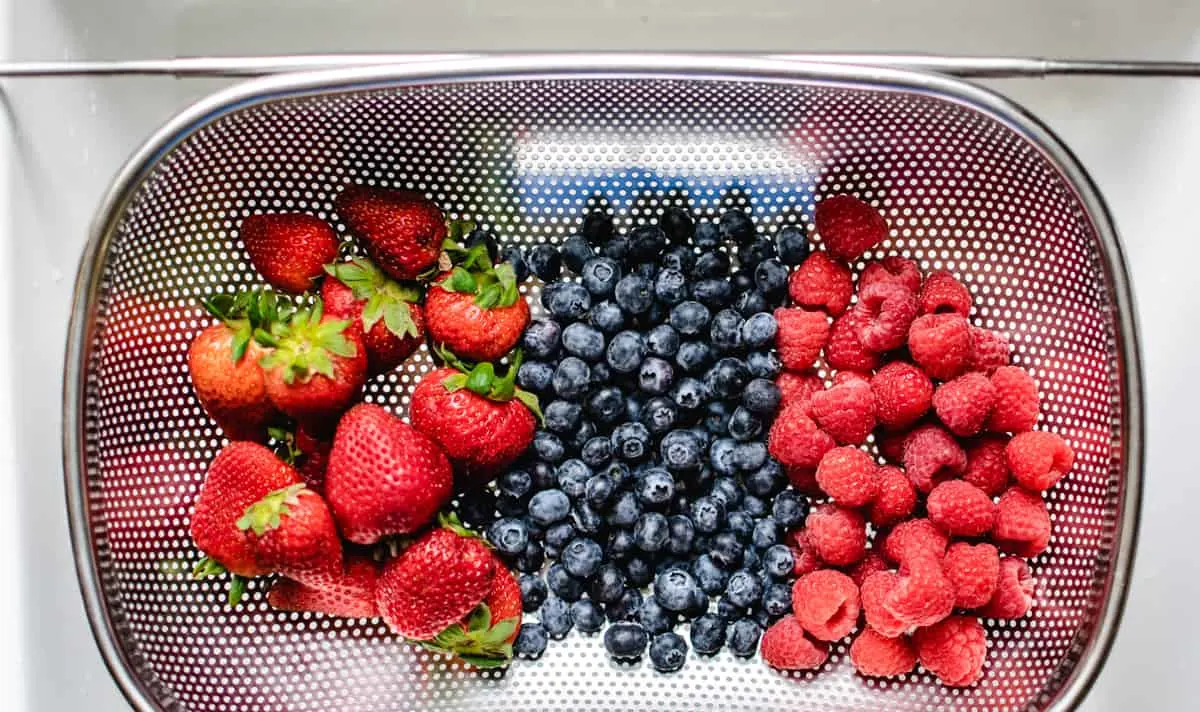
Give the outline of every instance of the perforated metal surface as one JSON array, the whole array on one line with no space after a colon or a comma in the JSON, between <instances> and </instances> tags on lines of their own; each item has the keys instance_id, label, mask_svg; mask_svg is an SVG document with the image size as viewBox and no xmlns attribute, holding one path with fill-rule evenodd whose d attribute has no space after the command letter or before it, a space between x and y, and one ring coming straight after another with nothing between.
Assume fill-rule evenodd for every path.
<instances>
[{"instance_id":1,"label":"perforated metal surface","mask_svg":"<svg viewBox=\"0 0 1200 712\"><path fill-rule=\"evenodd\" d=\"M643 76L524 79L391 87L273 101L234 111L199 129L159 160L134 195L99 261L82 374L82 494L100 598L122 658L160 706L200 710L580 709L777 710L1009 710L1048 707L1089 646L1106 600L1125 487L1123 363L1114 292L1093 220L1051 158L1011 127L961 103L911 91L840 84ZM855 676L840 642L822 671L789 678L724 652L712 659L691 658L682 672L669 676L608 663L599 639L573 633L535 662L517 661L506 674L471 672L403 645L377 621L358 622L268 610L257 583L237 611L223 606L222 586L170 573L171 564L198 558L186 534L189 511L207 465L223 443L191 393L185 366L188 341L207 322L196 305L200 296L257 281L235 233L241 218L259 211L304 210L335 221L332 198L347 181L420 189L455 215L491 221L506 240L526 245L565 238L591 196L604 195L627 225L667 193L685 193L701 213L714 213L725 199L747 202L761 230L792 219L809 223L814 196L853 191L883 209L894 229L876 254L901 254L960 275L977 298L974 322L1009 334L1017 362L1030 370L1044 394L1040 427L1062 433L1079 453L1072 473L1048 496L1055 535L1034 566L1040 585L1036 607L1027 620L991 623L986 677L970 690L944 689L923 672L884 684ZM426 353L367 385L367 399L404 413L408 389L429 364Z\"/></svg>"}]
</instances>

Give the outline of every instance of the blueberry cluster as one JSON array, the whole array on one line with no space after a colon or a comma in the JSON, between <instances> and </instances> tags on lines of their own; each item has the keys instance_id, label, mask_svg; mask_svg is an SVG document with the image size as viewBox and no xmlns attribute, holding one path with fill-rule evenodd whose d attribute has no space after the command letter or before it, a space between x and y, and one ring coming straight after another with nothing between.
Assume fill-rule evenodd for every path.
<instances>
[{"instance_id":1,"label":"blueberry cluster","mask_svg":"<svg viewBox=\"0 0 1200 712\"><path fill-rule=\"evenodd\" d=\"M777 326L771 312L786 298L788 267L804 260L809 248L803 229L784 227L772 238L759 235L746 213L729 209L716 221L695 222L686 210L667 207L657 223L618 233L610 216L598 210L585 216L582 231L557 248L543 244L522 255L507 255L543 280L542 302L549 317L533 321L522 338L526 360L517 374L520 386L540 395L545 422L520 465L498 478L496 490L470 493L459 504L464 521L485 529L489 540L519 572L525 612L539 612L539 622L523 624L513 648L518 656L540 657L549 638L562 638L573 628L594 634L610 623L602 639L611 658L635 660L647 652L654 669L670 673L685 664L689 646L674 629L687 620L692 649L708 656L727 646L738 656L754 655L762 629L790 609L792 553L782 542L783 532L804 523L808 499L789 489L783 468L769 456L765 436L781 398L774 380L782 367L773 349Z\"/></svg>"}]
</instances>

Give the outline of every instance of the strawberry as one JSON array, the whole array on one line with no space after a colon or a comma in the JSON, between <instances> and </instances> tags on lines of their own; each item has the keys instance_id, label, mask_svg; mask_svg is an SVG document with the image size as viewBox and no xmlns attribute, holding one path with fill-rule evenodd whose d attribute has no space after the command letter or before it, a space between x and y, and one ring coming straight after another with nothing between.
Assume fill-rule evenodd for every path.
<instances>
[{"instance_id":1,"label":"strawberry","mask_svg":"<svg viewBox=\"0 0 1200 712\"><path fill-rule=\"evenodd\" d=\"M495 558L483 541L451 520L443 520L443 526L432 529L385 565L377 585L377 605L384 620L393 632L415 641L430 641L476 609L491 592L497 566Z\"/></svg>"},{"instance_id":2,"label":"strawberry","mask_svg":"<svg viewBox=\"0 0 1200 712\"><path fill-rule=\"evenodd\" d=\"M453 475L449 461L436 442L377 405L359 404L345 414L339 423L325 473L325 492L330 506L344 536L354 543L371 544L388 535L413 533L426 525L449 499L453 485Z\"/></svg>"},{"instance_id":3,"label":"strawberry","mask_svg":"<svg viewBox=\"0 0 1200 712\"><path fill-rule=\"evenodd\" d=\"M518 349L504 377L496 377L494 364L486 362L469 367L443 350L442 357L459 368L443 368L427 373L412 392L409 413L412 426L439 443L465 481L457 482L460 489L485 483L498 474L524 452L532 441L535 428L534 413L540 414L535 396L514 386L515 375L520 365L520 353Z\"/></svg>"},{"instance_id":4,"label":"strawberry","mask_svg":"<svg viewBox=\"0 0 1200 712\"><path fill-rule=\"evenodd\" d=\"M389 278L372 263L362 258L355 258L351 262L325 266L330 277L324 281L321 291L326 313L335 318L349 320L362 335L368 359L368 375L375 375L389 371L407 359L424 341L424 320L421 307L417 302L421 295L417 288L399 283Z\"/></svg>"},{"instance_id":5,"label":"strawberry","mask_svg":"<svg viewBox=\"0 0 1200 712\"><path fill-rule=\"evenodd\" d=\"M269 284L282 291L299 294L313 289L317 279L323 275L324 266L337 258L339 240L335 232L326 222L310 215L299 213L253 215L242 221L240 235L252 263Z\"/></svg>"},{"instance_id":6,"label":"strawberry","mask_svg":"<svg viewBox=\"0 0 1200 712\"><path fill-rule=\"evenodd\" d=\"M300 482L273 491L246 508L235 524L246 535L254 549L260 567L311 586L326 585L341 577L343 560L341 541L332 516L324 500Z\"/></svg>"},{"instance_id":7,"label":"strawberry","mask_svg":"<svg viewBox=\"0 0 1200 712\"><path fill-rule=\"evenodd\" d=\"M298 311L285 322L275 324L269 329L255 330L255 339L274 350L260 361L266 375L266 390L271 402L283 413L304 423L319 424L338 415L359 397L366 376L367 358L360 331L348 328L350 321L336 319L323 313L323 303L318 299L311 309Z\"/></svg>"},{"instance_id":8,"label":"strawberry","mask_svg":"<svg viewBox=\"0 0 1200 712\"><path fill-rule=\"evenodd\" d=\"M445 217L436 205L418 193L405 190L394 190L365 186L347 185L334 201L339 215L373 260L385 273L398 280L414 280L437 263L448 232Z\"/></svg>"},{"instance_id":9,"label":"strawberry","mask_svg":"<svg viewBox=\"0 0 1200 712\"><path fill-rule=\"evenodd\" d=\"M507 666L513 657L512 644L518 633L522 617L522 602L519 584L514 575L497 559L491 590L484 601L461 621L448 627L422 646L435 652L452 654L473 667L481 669Z\"/></svg>"},{"instance_id":10,"label":"strawberry","mask_svg":"<svg viewBox=\"0 0 1200 712\"><path fill-rule=\"evenodd\" d=\"M484 244L478 244L467 250L460 249L453 242L447 242L447 252L457 264L449 271L443 272L427 292L425 314L429 333L434 342L445 346L460 357L475 361L494 361L507 353L517 344L530 320L530 308L519 292L512 264L506 263L493 267Z\"/></svg>"},{"instance_id":11,"label":"strawberry","mask_svg":"<svg viewBox=\"0 0 1200 712\"><path fill-rule=\"evenodd\" d=\"M379 572L379 566L372 558L363 554L347 553L343 572L328 584L313 587L288 578L279 578L272 585L267 594L267 601L274 609L290 611L307 611L348 618L366 618L379 616L376 601L376 589Z\"/></svg>"}]
</instances>

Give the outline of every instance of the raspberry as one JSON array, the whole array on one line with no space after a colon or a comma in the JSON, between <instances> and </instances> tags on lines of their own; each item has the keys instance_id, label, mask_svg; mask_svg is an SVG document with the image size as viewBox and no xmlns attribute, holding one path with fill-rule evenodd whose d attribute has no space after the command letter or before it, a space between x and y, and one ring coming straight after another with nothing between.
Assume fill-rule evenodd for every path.
<instances>
[{"instance_id":1,"label":"raspberry","mask_svg":"<svg viewBox=\"0 0 1200 712\"><path fill-rule=\"evenodd\" d=\"M869 521L876 527L890 526L909 517L915 508L917 499L917 494L913 485L906 474L897 467L889 465L877 469L878 492L869 511Z\"/></svg>"},{"instance_id":2,"label":"raspberry","mask_svg":"<svg viewBox=\"0 0 1200 712\"><path fill-rule=\"evenodd\" d=\"M1036 381L1023 369L1016 366L1004 366L996 369L991 377L991 381L997 392L996 404L986 424L986 428L993 432L1022 432L1032 430L1037 420L1039 412L1039 395Z\"/></svg>"},{"instance_id":3,"label":"raspberry","mask_svg":"<svg viewBox=\"0 0 1200 712\"><path fill-rule=\"evenodd\" d=\"M995 546L985 543L974 545L964 542L958 542L950 545L943 563L943 569L954 586L956 594L955 607L963 609L978 608L988 603L995 593L1001 570L999 554Z\"/></svg>"},{"instance_id":4,"label":"raspberry","mask_svg":"<svg viewBox=\"0 0 1200 712\"><path fill-rule=\"evenodd\" d=\"M763 634L760 651L763 661L777 670L808 670L820 667L828 657L828 646L823 643L811 640L795 616L789 614L772 624Z\"/></svg>"},{"instance_id":5,"label":"raspberry","mask_svg":"<svg viewBox=\"0 0 1200 712\"><path fill-rule=\"evenodd\" d=\"M825 569L801 576L795 581L792 591L793 612L796 618L806 631L819 640L828 641L838 640L849 634L857 624L860 607L859 590L851 578L842 572L831 569Z\"/></svg>"},{"instance_id":6,"label":"raspberry","mask_svg":"<svg viewBox=\"0 0 1200 712\"><path fill-rule=\"evenodd\" d=\"M849 370L843 370L835 374L833 380L833 385L837 386L855 383L863 383L869 385L871 375Z\"/></svg>"},{"instance_id":7,"label":"raspberry","mask_svg":"<svg viewBox=\"0 0 1200 712\"><path fill-rule=\"evenodd\" d=\"M868 382L860 379L851 379L827 390L815 393L811 398L809 404L809 413L818 425L839 443L845 445L859 445L865 442L875 426L875 405L872 391Z\"/></svg>"},{"instance_id":8,"label":"raspberry","mask_svg":"<svg viewBox=\"0 0 1200 712\"><path fill-rule=\"evenodd\" d=\"M904 447L908 437L912 432L905 430L895 431L896 432L886 431L876 432L876 440L879 451L882 456L888 460L894 462L902 462Z\"/></svg>"},{"instance_id":9,"label":"raspberry","mask_svg":"<svg viewBox=\"0 0 1200 712\"><path fill-rule=\"evenodd\" d=\"M968 370L977 371L990 375L999 367L1008 365L1009 361L1010 346L1005 336L996 332L980 327L972 326L970 330L972 341L972 353L968 363Z\"/></svg>"},{"instance_id":10,"label":"raspberry","mask_svg":"<svg viewBox=\"0 0 1200 712\"><path fill-rule=\"evenodd\" d=\"M945 554L949 538L927 519L919 518L904 522L896 526L884 539L883 548L884 555L893 562L902 563L917 555L925 554L940 557Z\"/></svg>"},{"instance_id":11,"label":"raspberry","mask_svg":"<svg viewBox=\"0 0 1200 712\"><path fill-rule=\"evenodd\" d=\"M860 342L867 350L879 353L899 348L905 344L909 328L917 315L917 303L913 294L902 285L893 281L877 281L859 289L859 301L853 309L857 312L856 333Z\"/></svg>"},{"instance_id":12,"label":"raspberry","mask_svg":"<svg viewBox=\"0 0 1200 712\"><path fill-rule=\"evenodd\" d=\"M769 432L768 445L770 454L786 467L815 468L826 452L836 446L834 439L818 427L815 421L807 415L807 403L792 403L783 408L776 418Z\"/></svg>"},{"instance_id":13,"label":"raspberry","mask_svg":"<svg viewBox=\"0 0 1200 712\"><path fill-rule=\"evenodd\" d=\"M908 347L914 362L922 368L932 378L945 381L953 379L965 370L972 352L971 337L967 320L959 314L927 314L916 318L911 325L908 335Z\"/></svg>"},{"instance_id":14,"label":"raspberry","mask_svg":"<svg viewBox=\"0 0 1200 712\"><path fill-rule=\"evenodd\" d=\"M880 355L866 349L862 344L857 334L857 328L862 315L852 310L835 319L831 328L825 354L827 363L835 369L860 372L870 372L880 364Z\"/></svg>"},{"instance_id":15,"label":"raspberry","mask_svg":"<svg viewBox=\"0 0 1200 712\"><path fill-rule=\"evenodd\" d=\"M789 278L788 287L789 296L795 304L806 307L821 308L833 316L841 315L849 306L854 289L850 269L834 261L825 252L813 252L802 264L795 268Z\"/></svg>"},{"instance_id":16,"label":"raspberry","mask_svg":"<svg viewBox=\"0 0 1200 712\"><path fill-rule=\"evenodd\" d=\"M775 383L781 393L781 406L785 406L793 402L807 403L813 394L823 389L824 385L819 376L811 372L804 372L800 373L788 371L784 371L776 378Z\"/></svg>"},{"instance_id":17,"label":"raspberry","mask_svg":"<svg viewBox=\"0 0 1200 712\"><path fill-rule=\"evenodd\" d=\"M952 274L942 269L931 273L926 277L919 294L920 314L955 313L965 318L969 316L972 300L969 290Z\"/></svg>"},{"instance_id":18,"label":"raspberry","mask_svg":"<svg viewBox=\"0 0 1200 712\"><path fill-rule=\"evenodd\" d=\"M935 425L927 425L914 430L905 441L903 464L909 477L920 492L928 493L938 482L955 477L966 468L966 455L957 441L944 429Z\"/></svg>"},{"instance_id":19,"label":"raspberry","mask_svg":"<svg viewBox=\"0 0 1200 712\"><path fill-rule=\"evenodd\" d=\"M903 429L913 424L929 410L934 392L934 387L928 376L914 365L899 360L883 365L870 381L875 400L876 417L880 423L891 429Z\"/></svg>"},{"instance_id":20,"label":"raspberry","mask_svg":"<svg viewBox=\"0 0 1200 712\"><path fill-rule=\"evenodd\" d=\"M798 577L825 568L825 564L817 555L806 530L801 528L788 532L787 543L793 554L794 563L793 568L793 576Z\"/></svg>"},{"instance_id":21,"label":"raspberry","mask_svg":"<svg viewBox=\"0 0 1200 712\"><path fill-rule=\"evenodd\" d=\"M1042 492L1051 488L1072 468L1075 453L1062 437L1054 433L1037 431L1020 433L1012 437L1005 450L1006 462L1018 484L1031 491Z\"/></svg>"},{"instance_id":22,"label":"raspberry","mask_svg":"<svg viewBox=\"0 0 1200 712\"><path fill-rule=\"evenodd\" d=\"M850 648L850 658L859 674L874 677L892 677L907 673L915 667L917 660L915 649L907 639L902 637L886 637L877 631L867 628L856 637Z\"/></svg>"},{"instance_id":23,"label":"raspberry","mask_svg":"<svg viewBox=\"0 0 1200 712\"><path fill-rule=\"evenodd\" d=\"M888 570L889 566L885 559L881 555L874 551L868 551L862 561L853 566L848 573L856 585L862 586L864 581L870 576L875 573Z\"/></svg>"},{"instance_id":24,"label":"raspberry","mask_svg":"<svg viewBox=\"0 0 1200 712\"><path fill-rule=\"evenodd\" d=\"M1027 564L1023 559L1015 557L1005 557L998 562L998 581L993 596L981 610L979 614L987 618L1002 619L1017 619L1026 615L1032 607L1036 591L1037 581L1030 574Z\"/></svg>"},{"instance_id":25,"label":"raspberry","mask_svg":"<svg viewBox=\"0 0 1200 712\"><path fill-rule=\"evenodd\" d=\"M964 480L978 487L990 496L996 496L1007 488L1009 480L1009 472L1005 452L1009 436L999 435L988 435L980 438L967 449L967 466L962 475Z\"/></svg>"},{"instance_id":26,"label":"raspberry","mask_svg":"<svg viewBox=\"0 0 1200 712\"><path fill-rule=\"evenodd\" d=\"M1009 553L1031 558L1041 553L1047 548L1051 532L1051 525L1046 505L1040 496L1029 492L1019 487L1012 487L1000 496L997 506L997 517L993 532L993 539L999 548Z\"/></svg>"},{"instance_id":27,"label":"raspberry","mask_svg":"<svg viewBox=\"0 0 1200 712\"><path fill-rule=\"evenodd\" d=\"M906 634L910 627L907 623L899 619L888 610L884 604L887 598L894 590L899 582L899 575L892 571L880 571L867 576L861 586L860 596L862 609L868 626L886 637L896 637Z\"/></svg>"},{"instance_id":28,"label":"raspberry","mask_svg":"<svg viewBox=\"0 0 1200 712\"><path fill-rule=\"evenodd\" d=\"M858 281L858 288L860 292L864 290L871 284L882 281L892 281L898 283L914 295L918 293L921 287L922 277L919 266L911 260L897 256L887 256L881 260L867 263L860 275Z\"/></svg>"},{"instance_id":29,"label":"raspberry","mask_svg":"<svg viewBox=\"0 0 1200 712\"><path fill-rule=\"evenodd\" d=\"M854 447L844 446L829 450L822 459L816 471L816 480L821 489L839 505L850 507L862 507L872 503L879 491L878 467L868 454Z\"/></svg>"},{"instance_id":30,"label":"raspberry","mask_svg":"<svg viewBox=\"0 0 1200 712\"><path fill-rule=\"evenodd\" d=\"M944 573L939 558L925 553L917 553L902 563L896 587L884 598L883 607L899 620L907 624L909 631L934 624L944 619L952 613L956 597L954 585Z\"/></svg>"},{"instance_id":31,"label":"raspberry","mask_svg":"<svg viewBox=\"0 0 1200 712\"><path fill-rule=\"evenodd\" d=\"M825 315L820 312L794 308L781 308L775 310L774 314L777 324L776 344L781 362L787 370L802 371L811 368L829 339L830 333L830 325Z\"/></svg>"},{"instance_id":32,"label":"raspberry","mask_svg":"<svg viewBox=\"0 0 1200 712\"><path fill-rule=\"evenodd\" d=\"M987 646L984 628L975 616L952 616L931 627L917 631L914 640L920 663L936 675L944 685L964 687L974 684L981 676Z\"/></svg>"},{"instance_id":33,"label":"raspberry","mask_svg":"<svg viewBox=\"0 0 1200 712\"><path fill-rule=\"evenodd\" d=\"M937 415L952 433L961 437L974 435L982 429L995 404L997 396L996 390L987 376L977 372L971 372L938 386L932 398L932 404Z\"/></svg>"},{"instance_id":34,"label":"raspberry","mask_svg":"<svg viewBox=\"0 0 1200 712\"><path fill-rule=\"evenodd\" d=\"M981 536L992 529L996 520L996 506L988 495L978 488L962 480L950 480L937 485L929 494L926 503L929 519L940 528L953 536Z\"/></svg>"},{"instance_id":35,"label":"raspberry","mask_svg":"<svg viewBox=\"0 0 1200 712\"><path fill-rule=\"evenodd\" d=\"M822 561L835 566L848 566L858 562L864 557L866 548L866 533L865 522L858 512L831 504L824 504L815 508L808 518L806 524L807 534L815 552Z\"/></svg>"},{"instance_id":36,"label":"raspberry","mask_svg":"<svg viewBox=\"0 0 1200 712\"><path fill-rule=\"evenodd\" d=\"M814 213L814 218L818 234L829 253L838 259L851 263L869 249L885 239L888 233L888 222L875 208L852 195L842 194L828 197L817 203Z\"/></svg>"},{"instance_id":37,"label":"raspberry","mask_svg":"<svg viewBox=\"0 0 1200 712\"><path fill-rule=\"evenodd\" d=\"M816 481L815 468L811 467L807 467L785 466L785 472L791 484L796 490L811 496L821 496L823 493Z\"/></svg>"}]
</instances>

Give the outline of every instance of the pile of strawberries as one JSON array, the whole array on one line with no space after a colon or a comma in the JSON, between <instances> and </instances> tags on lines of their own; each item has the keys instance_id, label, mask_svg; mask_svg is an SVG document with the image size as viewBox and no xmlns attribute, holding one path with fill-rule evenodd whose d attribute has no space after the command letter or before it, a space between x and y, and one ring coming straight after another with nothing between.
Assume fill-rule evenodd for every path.
<instances>
[{"instance_id":1,"label":"pile of strawberries","mask_svg":"<svg viewBox=\"0 0 1200 712\"><path fill-rule=\"evenodd\" d=\"M214 295L205 304L218 321L198 334L189 348L189 370L197 398L231 441L212 461L194 507L189 531L205 557L193 571L197 577L231 574L230 603L237 604L249 578L275 574L267 599L274 607L352 617L380 616L399 635L482 668L508 663L521 617L520 587L483 541L441 513L456 490L492 480L528 447L535 431L536 398L514 386L521 353L513 350L529 320L529 307L519 293L513 265L493 262L485 239L465 248L457 241L469 228L447 221L438 207L416 193L349 185L336 199L337 213L366 257L340 257L357 251L322 220L306 214L254 215L243 222L239 233L253 264L273 289ZM428 340L445 366L426 375L411 394L410 425L377 405L361 403L365 380L396 368ZM379 544L404 544L403 551L380 566L370 553Z\"/></svg>"},{"instance_id":2,"label":"pile of strawberries","mask_svg":"<svg viewBox=\"0 0 1200 712\"><path fill-rule=\"evenodd\" d=\"M980 618L1017 619L1029 613L1037 587L1026 560L1042 553L1050 543L1051 523L1042 495L1070 470L1074 455L1069 445L1055 433L1033 431L1039 415L1039 388L1027 372L1011 364L1005 336L969 323L973 299L967 287L947 271L923 275L915 262L894 255L866 263L855 282L850 265L887 236L888 224L872 207L851 196L839 195L820 201L814 218L825 251L816 251L789 276L790 307L777 310L779 356L787 370L778 379L784 404L770 432L770 453L784 465L795 488L827 500L813 509L804 526L787 535L796 557L792 612L765 632L760 653L768 664L783 670L816 669L828 658L828 644L857 632L850 647L850 659L863 676L890 677L912 672L918 661L946 685L967 687L981 678L987 642ZM836 374L828 388L816 372L823 365Z\"/></svg>"}]
</instances>

